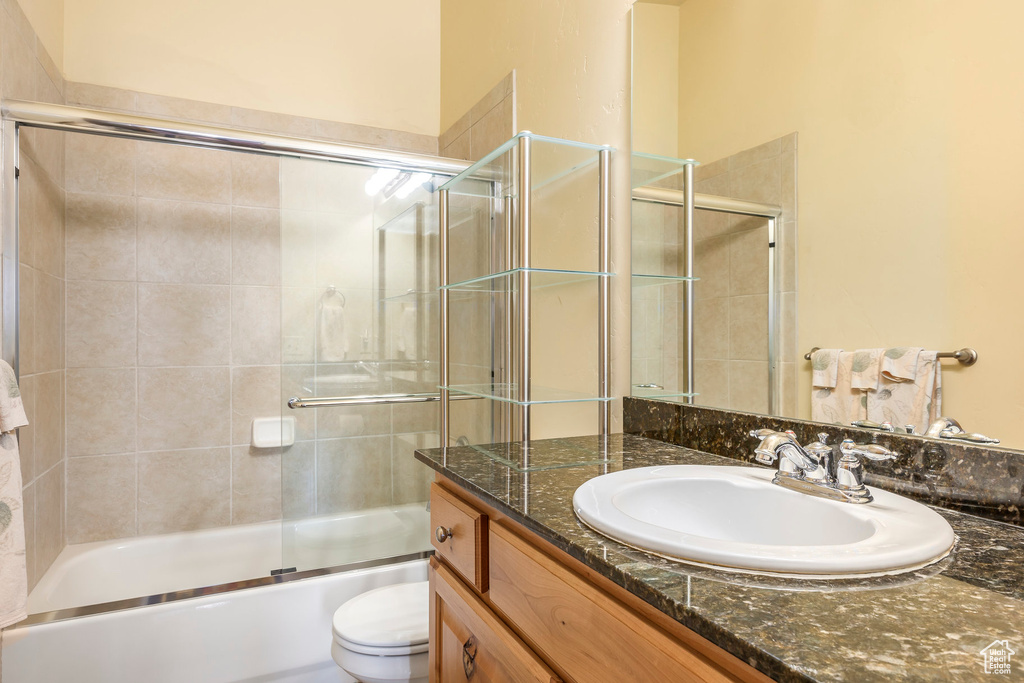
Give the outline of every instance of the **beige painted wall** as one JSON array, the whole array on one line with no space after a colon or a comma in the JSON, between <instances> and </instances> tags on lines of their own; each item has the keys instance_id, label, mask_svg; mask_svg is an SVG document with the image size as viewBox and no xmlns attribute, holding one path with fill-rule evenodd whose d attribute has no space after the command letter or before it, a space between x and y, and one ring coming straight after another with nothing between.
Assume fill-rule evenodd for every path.
<instances>
[{"instance_id":1,"label":"beige painted wall","mask_svg":"<svg viewBox=\"0 0 1024 683\"><path fill-rule=\"evenodd\" d=\"M1018 300L1024 288L1024 272L1019 263L1024 246L1020 220L1008 199L1019 195L1024 154L1024 90L1020 87L1024 45L1015 33L1024 20L1024 4L1011 0L965 4L951 0L847 0L825 3L814 0L690 0L682 5L679 43L689 46L681 62L679 152L701 159L716 159L794 131L799 132L799 350L815 346L853 348L920 344L943 351L974 345L982 360L971 369L945 363L944 412L958 418L968 430L994 434L1012 446L1024 446L1022 382L1024 373L1019 341L1024 331ZM809 392L803 392L800 414L809 415ZM809 386L809 366L802 364L801 386Z\"/></svg>"},{"instance_id":2,"label":"beige painted wall","mask_svg":"<svg viewBox=\"0 0 1024 683\"><path fill-rule=\"evenodd\" d=\"M439 0L386 0L368 3L351 0L299 0L285 5L271 0L179 0L171 4L155 0L64 0L64 71L69 80L243 107L433 135L439 133ZM56 0L22 0L28 7Z\"/></svg>"},{"instance_id":3,"label":"beige painted wall","mask_svg":"<svg viewBox=\"0 0 1024 683\"><path fill-rule=\"evenodd\" d=\"M627 188L629 171L629 0L441 0L441 131L452 125L512 69L516 70L517 125L520 129L592 143L609 144L619 150L613 157L613 188ZM613 278L613 389L618 396L628 392L629 344L629 277ZM629 273L629 194L612 192L613 270L621 274ZM576 417L538 410L534 434L564 433ZM594 331L588 326L581 332L592 343ZM616 421L621 417L621 409L613 408ZM588 406L585 415L596 414L596 410Z\"/></svg>"},{"instance_id":4,"label":"beige painted wall","mask_svg":"<svg viewBox=\"0 0 1024 683\"><path fill-rule=\"evenodd\" d=\"M38 39L46 49L58 68L62 68L64 48L64 0L17 0L37 35Z\"/></svg>"},{"instance_id":5,"label":"beige painted wall","mask_svg":"<svg viewBox=\"0 0 1024 683\"><path fill-rule=\"evenodd\" d=\"M634 151L673 157L678 155L679 61L679 6L639 2L633 7L632 116L632 147Z\"/></svg>"}]
</instances>

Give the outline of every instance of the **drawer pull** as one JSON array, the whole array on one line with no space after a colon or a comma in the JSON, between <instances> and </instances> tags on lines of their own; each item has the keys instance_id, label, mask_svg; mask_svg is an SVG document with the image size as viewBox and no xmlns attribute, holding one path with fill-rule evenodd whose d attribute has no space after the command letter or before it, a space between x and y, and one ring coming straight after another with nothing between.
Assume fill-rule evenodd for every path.
<instances>
[{"instance_id":1,"label":"drawer pull","mask_svg":"<svg viewBox=\"0 0 1024 683\"><path fill-rule=\"evenodd\" d=\"M463 645L463 656L462 656L464 672L467 680L471 679L475 672L475 660L477 653L477 645L475 637L471 636Z\"/></svg>"},{"instance_id":2,"label":"drawer pull","mask_svg":"<svg viewBox=\"0 0 1024 683\"><path fill-rule=\"evenodd\" d=\"M435 531L435 537L439 543L443 543L454 536L453 530L450 528L446 528L443 526L438 526Z\"/></svg>"}]
</instances>

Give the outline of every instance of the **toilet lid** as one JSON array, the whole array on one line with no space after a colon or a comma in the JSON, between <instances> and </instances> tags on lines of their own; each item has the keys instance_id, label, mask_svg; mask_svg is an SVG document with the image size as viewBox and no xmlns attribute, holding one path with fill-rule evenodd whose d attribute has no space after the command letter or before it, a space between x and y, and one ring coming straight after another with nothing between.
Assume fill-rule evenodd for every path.
<instances>
[{"instance_id":1,"label":"toilet lid","mask_svg":"<svg viewBox=\"0 0 1024 683\"><path fill-rule=\"evenodd\" d=\"M428 643L429 617L429 585L426 581L387 586L366 592L344 603L335 613L333 619L334 636L342 646L358 651L368 648L396 648L395 654L401 654L398 650L419 650Z\"/></svg>"}]
</instances>

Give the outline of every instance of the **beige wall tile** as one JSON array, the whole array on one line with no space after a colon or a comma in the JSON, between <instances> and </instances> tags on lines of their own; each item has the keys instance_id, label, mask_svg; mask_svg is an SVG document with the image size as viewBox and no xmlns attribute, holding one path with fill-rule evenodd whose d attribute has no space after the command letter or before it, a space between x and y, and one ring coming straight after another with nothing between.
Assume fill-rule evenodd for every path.
<instances>
[{"instance_id":1,"label":"beige wall tile","mask_svg":"<svg viewBox=\"0 0 1024 683\"><path fill-rule=\"evenodd\" d=\"M312 263L316 263L317 255L316 235L319 216L313 211L286 210L282 212L281 220L282 242L281 240L282 284L286 287L314 287L316 283L316 269L308 267Z\"/></svg>"},{"instance_id":2,"label":"beige wall tile","mask_svg":"<svg viewBox=\"0 0 1024 683\"><path fill-rule=\"evenodd\" d=\"M231 256L230 231L230 207L225 205L140 199L138 201L138 274L140 281L206 284L228 284L230 280Z\"/></svg>"},{"instance_id":3,"label":"beige wall tile","mask_svg":"<svg viewBox=\"0 0 1024 683\"><path fill-rule=\"evenodd\" d=\"M728 173L729 169L729 157L709 162L698 160L701 163L694 169L694 178L698 183L703 182L713 177Z\"/></svg>"},{"instance_id":4,"label":"beige wall tile","mask_svg":"<svg viewBox=\"0 0 1024 683\"><path fill-rule=\"evenodd\" d=\"M84 134L71 134L65 137L65 189L69 192L87 192L120 195L132 195L135 191L135 141Z\"/></svg>"},{"instance_id":5,"label":"beige wall tile","mask_svg":"<svg viewBox=\"0 0 1024 683\"><path fill-rule=\"evenodd\" d=\"M64 478L64 470L62 466L55 466L35 481L35 563L36 576L40 576L45 573L64 546L64 503L65 499Z\"/></svg>"},{"instance_id":6,"label":"beige wall tile","mask_svg":"<svg viewBox=\"0 0 1024 683\"><path fill-rule=\"evenodd\" d=\"M140 451L206 447L230 444L230 377L228 368L139 368L139 389L138 442Z\"/></svg>"},{"instance_id":7,"label":"beige wall tile","mask_svg":"<svg viewBox=\"0 0 1024 683\"><path fill-rule=\"evenodd\" d=\"M29 423L17 431L22 480L23 484L31 482L37 474L34 464L35 460L35 440L34 435L37 415L35 405L35 398L37 393L36 384L37 375L23 375L19 380L19 386L27 419Z\"/></svg>"},{"instance_id":8,"label":"beige wall tile","mask_svg":"<svg viewBox=\"0 0 1024 683\"><path fill-rule=\"evenodd\" d=\"M3 65L3 76L0 90L4 98L26 100L36 100L36 70L42 68L35 59L34 36L20 35L13 23L6 21L0 23L0 61Z\"/></svg>"},{"instance_id":9,"label":"beige wall tile","mask_svg":"<svg viewBox=\"0 0 1024 683\"><path fill-rule=\"evenodd\" d=\"M19 265L19 307L18 311L19 321L18 333L19 337L19 345L18 352L19 356L20 372L22 376L33 374L36 370L36 305L35 301L36 283L38 276L36 271L24 264Z\"/></svg>"},{"instance_id":10,"label":"beige wall tile","mask_svg":"<svg viewBox=\"0 0 1024 683\"><path fill-rule=\"evenodd\" d=\"M467 130L459 136L454 139L448 146L442 149L441 155L445 157L457 159L470 160L472 159L470 147L470 132Z\"/></svg>"},{"instance_id":11,"label":"beige wall tile","mask_svg":"<svg viewBox=\"0 0 1024 683\"><path fill-rule=\"evenodd\" d=\"M22 161L26 158L30 158L37 162L49 179L62 188L64 187L65 139L68 134L61 132L35 128L22 128L19 150ZM50 93L56 95L56 91Z\"/></svg>"},{"instance_id":12,"label":"beige wall tile","mask_svg":"<svg viewBox=\"0 0 1024 683\"><path fill-rule=\"evenodd\" d=\"M230 124L231 116L231 106L225 105L140 92L136 97L136 110L141 113L176 119L182 119L214 124Z\"/></svg>"},{"instance_id":13,"label":"beige wall tile","mask_svg":"<svg viewBox=\"0 0 1024 683\"><path fill-rule=\"evenodd\" d=\"M25 249L19 256L21 260L41 271L57 277L64 277L64 195L61 189L45 175L38 164L27 158L22 160L22 170L19 188L19 237L23 240Z\"/></svg>"},{"instance_id":14,"label":"beige wall tile","mask_svg":"<svg viewBox=\"0 0 1024 683\"><path fill-rule=\"evenodd\" d=\"M135 283L115 282L72 281L67 284L67 367L123 367L136 365L136 287ZM37 320L37 329L42 332Z\"/></svg>"},{"instance_id":15,"label":"beige wall tile","mask_svg":"<svg viewBox=\"0 0 1024 683\"><path fill-rule=\"evenodd\" d=\"M767 361L768 306L767 295L753 295L729 297L729 329L730 351L729 358L733 360L748 360Z\"/></svg>"},{"instance_id":16,"label":"beige wall tile","mask_svg":"<svg viewBox=\"0 0 1024 683\"><path fill-rule=\"evenodd\" d=\"M231 203L231 152L151 142L139 142L137 148L137 167L136 190L140 197L198 202Z\"/></svg>"},{"instance_id":17,"label":"beige wall tile","mask_svg":"<svg viewBox=\"0 0 1024 683\"><path fill-rule=\"evenodd\" d=\"M694 275L699 278L699 286L695 287L695 298L715 298L729 295L729 257L730 253L728 236L697 242L694 247Z\"/></svg>"},{"instance_id":18,"label":"beige wall tile","mask_svg":"<svg viewBox=\"0 0 1024 683\"><path fill-rule=\"evenodd\" d=\"M130 537L136 535L136 454L80 457L70 459L67 468L68 543L72 544Z\"/></svg>"},{"instance_id":19,"label":"beige wall tile","mask_svg":"<svg viewBox=\"0 0 1024 683\"><path fill-rule=\"evenodd\" d=\"M731 181L731 196L750 201L774 204L781 204L781 165L778 157L773 157L765 160L756 162L730 171Z\"/></svg>"},{"instance_id":20,"label":"beige wall tile","mask_svg":"<svg viewBox=\"0 0 1024 683\"><path fill-rule=\"evenodd\" d=\"M316 441L300 441L283 451L281 461L282 515L284 519L296 519L316 514Z\"/></svg>"},{"instance_id":21,"label":"beige wall tile","mask_svg":"<svg viewBox=\"0 0 1024 683\"><path fill-rule=\"evenodd\" d=\"M795 220L797 216L797 157L795 151L790 151L780 156L780 202L785 220Z\"/></svg>"},{"instance_id":22,"label":"beige wall tile","mask_svg":"<svg viewBox=\"0 0 1024 683\"><path fill-rule=\"evenodd\" d=\"M320 439L317 443L317 514L329 514L378 507L390 504L392 499L391 482L391 436L373 436L344 439Z\"/></svg>"},{"instance_id":23,"label":"beige wall tile","mask_svg":"<svg viewBox=\"0 0 1024 683\"><path fill-rule=\"evenodd\" d=\"M280 449L257 449L246 446L234 446L232 450L231 524L247 524L281 519L282 503L282 454Z\"/></svg>"},{"instance_id":24,"label":"beige wall tile","mask_svg":"<svg viewBox=\"0 0 1024 683\"><path fill-rule=\"evenodd\" d=\"M507 97L491 109L476 123L470 128L470 149L471 159L478 160L513 136L515 132L512 128L512 97Z\"/></svg>"},{"instance_id":25,"label":"beige wall tile","mask_svg":"<svg viewBox=\"0 0 1024 683\"><path fill-rule=\"evenodd\" d=\"M230 502L231 454L229 448L202 448L193 450L145 453L138 454L138 531L139 535L160 534L230 525Z\"/></svg>"},{"instance_id":26,"label":"beige wall tile","mask_svg":"<svg viewBox=\"0 0 1024 683\"><path fill-rule=\"evenodd\" d=\"M730 361L730 408L736 410L761 413L766 413L768 409L768 363L764 361Z\"/></svg>"},{"instance_id":27,"label":"beige wall tile","mask_svg":"<svg viewBox=\"0 0 1024 683\"><path fill-rule=\"evenodd\" d=\"M138 361L140 366L168 366L227 365L230 361L229 321L231 300L230 287L218 285L181 285L140 283L138 287Z\"/></svg>"},{"instance_id":28,"label":"beige wall tile","mask_svg":"<svg viewBox=\"0 0 1024 683\"><path fill-rule=\"evenodd\" d=\"M137 377L135 368L113 369L72 369L67 372L66 382L67 440L67 456L75 456L112 454L134 452L136 448Z\"/></svg>"},{"instance_id":29,"label":"beige wall tile","mask_svg":"<svg viewBox=\"0 0 1024 683\"><path fill-rule=\"evenodd\" d=\"M313 119L272 112L232 107L231 122L234 126L245 129L256 130L306 137L313 137L317 135L317 122Z\"/></svg>"},{"instance_id":30,"label":"beige wall tile","mask_svg":"<svg viewBox=\"0 0 1024 683\"><path fill-rule=\"evenodd\" d=\"M391 405L370 405L368 406L347 406L335 408L328 410L317 411L317 437L320 439L380 435L390 434L391 430Z\"/></svg>"},{"instance_id":31,"label":"beige wall tile","mask_svg":"<svg viewBox=\"0 0 1024 683\"><path fill-rule=\"evenodd\" d=\"M232 444L249 446L251 439L251 425L254 418L263 417L281 417L283 413L281 365L265 366L235 367L231 369Z\"/></svg>"},{"instance_id":32,"label":"beige wall tile","mask_svg":"<svg viewBox=\"0 0 1024 683\"><path fill-rule=\"evenodd\" d=\"M264 155L235 153L231 155L232 189L232 203L236 206L265 207L277 209L280 205L280 183L281 163L278 158Z\"/></svg>"},{"instance_id":33,"label":"beige wall tile","mask_svg":"<svg viewBox=\"0 0 1024 683\"><path fill-rule=\"evenodd\" d=\"M799 398L798 367L797 363L783 362L779 364L781 379L781 414L788 417L799 418L798 412L799 408Z\"/></svg>"},{"instance_id":34,"label":"beige wall tile","mask_svg":"<svg viewBox=\"0 0 1024 683\"><path fill-rule=\"evenodd\" d=\"M29 592L33 589L38 582L40 576L36 571L35 561L36 553L35 522L36 517L35 510L35 484L25 486L22 492L26 548L26 567Z\"/></svg>"},{"instance_id":35,"label":"beige wall tile","mask_svg":"<svg viewBox=\"0 0 1024 683\"><path fill-rule=\"evenodd\" d=\"M730 330L729 319L729 298L716 298L714 299L700 299L695 302L694 313L694 349L696 358L725 360L729 359L729 334Z\"/></svg>"},{"instance_id":36,"label":"beige wall tile","mask_svg":"<svg viewBox=\"0 0 1024 683\"><path fill-rule=\"evenodd\" d=\"M730 255L729 272L729 292L731 296L768 293L768 267L769 253L767 227L763 224L757 229L730 235L729 240Z\"/></svg>"},{"instance_id":37,"label":"beige wall tile","mask_svg":"<svg viewBox=\"0 0 1024 683\"><path fill-rule=\"evenodd\" d=\"M311 287L287 287L282 290L282 361L286 363L312 363L315 359L316 309L317 291Z\"/></svg>"},{"instance_id":38,"label":"beige wall tile","mask_svg":"<svg viewBox=\"0 0 1024 683\"><path fill-rule=\"evenodd\" d=\"M314 395L314 386L315 365L282 365L281 369L282 385L281 396L283 402L293 396L309 396ZM301 441L316 439L316 410L289 410L289 414L296 418L296 440Z\"/></svg>"},{"instance_id":39,"label":"beige wall tile","mask_svg":"<svg viewBox=\"0 0 1024 683\"><path fill-rule=\"evenodd\" d=\"M392 148L392 130L340 122L317 120L315 124L316 135L336 142L344 142L383 148Z\"/></svg>"},{"instance_id":40,"label":"beige wall tile","mask_svg":"<svg viewBox=\"0 0 1024 683\"><path fill-rule=\"evenodd\" d=\"M779 284L780 291L788 291L795 292L797 288L797 266L796 262L798 250L797 239L798 230L796 222L787 222L782 225L781 236L781 262Z\"/></svg>"},{"instance_id":41,"label":"beige wall tile","mask_svg":"<svg viewBox=\"0 0 1024 683\"><path fill-rule=\"evenodd\" d=\"M748 166L754 163L777 157L782 152L782 138L778 138L773 140L737 153L732 155L728 158L730 170L737 170Z\"/></svg>"},{"instance_id":42,"label":"beige wall tile","mask_svg":"<svg viewBox=\"0 0 1024 683\"><path fill-rule=\"evenodd\" d=\"M42 41L36 40L36 57L46 77L48 84L52 87L55 92L55 98L43 100L57 104L64 104L64 99L65 81L60 67L54 62L52 57L43 45Z\"/></svg>"},{"instance_id":43,"label":"beige wall tile","mask_svg":"<svg viewBox=\"0 0 1024 683\"><path fill-rule=\"evenodd\" d=\"M279 288L265 287L250 287L234 286L232 290L231 313L231 340L232 344L231 361L234 365L262 365L277 364L281 362L281 294Z\"/></svg>"},{"instance_id":44,"label":"beige wall tile","mask_svg":"<svg viewBox=\"0 0 1024 683\"><path fill-rule=\"evenodd\" d=\"M62 370L35 375L35 417L36 423L34 431L34 469L37 474L45 472L61 462L64 452L64 375Z\"/></svg>"},{"instance_id":45,"label":"beige wall tile","mask_svg":"<svg viewBox=\"0 0 1024 683\"><path fill-rule=\"evenodd\" d=\"M395 435L392 439L392 464L394 505L418 502L426 502L429 498L429 487L434 478L434 471L415 459L414 450L422 448L435 448L440 445L437 433Z\"/></svg>"},{"instance_id":46,"label":"beige wall tile","mask_svg":"<svg viewBox=\"0 0 1024 683\"><path fill-rule=\"evenodd\" d=\"M135 200L130 197L110 195L69 193L67 197L66 219L67 241L67 279L134 280L136 276L136 239Z\"/></svg>"},{"instance_id":47,"label":"beige wall tile","mask_svg":"<svg viewBox=\"0 0 1024 683\"><path fill-rule=\"evenodd\" d=\"M44 273L37 272L35 287L35 365L37 371L43 372L65 368L65 292L64 281Z\"/></svg>"},{"instance_id":48,"label":"beige wall tile","mask_svg":"<svg viewBox=\"0 0 1024 683\"><path fill-rule=\"evenodd\" d=\"M281 263L281 232L279 214L277 209L237 207L232 208L231 222L232 268L232 283L242 285L280 285L282 280Z\"/></svg>"},{"instance_id":49,"label":"beige wall tile","mask_svg":"<svg viewBox=\"0 0 1024 683\"><path fill-rule=\"evenodd\" d=\"M725 408L730 408L730 378L729 374L730 362L726 360L696 360L695 365L695 388L699 395L694 399L697 405Z\"/></svg>"},{"instance_id":50,"label":"beige wall tile","mask_svg":"<svg viewBox=\"0 0 1024 683\"><path fill-rule=\"evenodd\" d=\"M423 403L421 404L397 404L392 407L393 432L396 434L416 432L428 432L437 430L439 423L439 403ZM430 382L436 386L436 380ZM434 391L433 387L425 391Z\"/></svg>"},{"instance_id":51,"label":"beige wall tile","mask_svg":"<svg viewBox=\"0 0 1024 683\"><path fill-rule=\"evenodd\" d=\"M128 111L135 111L137 94L133 91L72 81L67 81L65 91L66 100L69 105L81 105L95 108Z\"/></svg>"},{"instance_id":52,"label":"beige wall tile","mask_svg":"<svg viewBox=\"0 0 1024 683\"><path fill-rule=\"evenodd\" d=\"M797 336L797 301L795 292L789 292L779 295L779 333L780 340L779 361L794 363L798 361Z\"/></svg>"},{"instance_id":53,"label":"beige wall tile","mask_svg":"<svg viewBox=\"0 0 1024 683\"><path fill-rule=\"evenodd\" d=\"M392 149L411 152L421 154L436 155L438 152L438 138L433 136L396 130L392 132L390 146Z\"/></svg>"}]
</instances>

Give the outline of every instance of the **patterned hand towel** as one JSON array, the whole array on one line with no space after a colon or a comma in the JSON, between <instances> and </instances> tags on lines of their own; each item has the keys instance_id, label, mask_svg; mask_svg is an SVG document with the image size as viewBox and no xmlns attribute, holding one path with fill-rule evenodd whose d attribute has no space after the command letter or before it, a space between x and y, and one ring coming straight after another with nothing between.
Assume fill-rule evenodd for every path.
<instances>
[{"instance_id":1,"label":"patterned hand towel","mask_svg":"<svg viewBox=\"0 0 1024 683\"><path fill-rule=\"evenodd\" d=\"M851 388L867 391L874 391L878 388L881 360L885 349L877 349L857 350L854 354L851 373Z\"/></svg>"},{"instance_id":2,"label":"patterned hand towel","mask_svg":"<svg viewBox=\"0 0 1024 683\"><path fill-rule=\"evenodd\" d=\"M914 425L920 434L933 422L941 416L942 381L941 374L941 365L937 358L937 352L915 348L895 359L903 362L902 369L896 368L897 373L909 374L909 366L913 366L915 375L895 377L883 371L878 390L868 394L868 419L877 422L888 422L899 426ZM904 356L913 356L912 360L904 360Z\"/></svg>"},{"instance_id":3,"label":"patterned hand towel","mask_svg":"<svg viewBox=\"0 0 1024 683\"><path fill-rule=\"evenodd\" d=\"M812 371L812 386L824 388L835 388L837 384L839 366L838 361L843 349L819 349L811 354Z\"/></svg>"},{"instance_id":4,"label":"patterned hand towel","mask_svg":"<svg viewBox=\"0 0 1024 683\"><path fill-rule=\"evenodd\" d=\"M885 349L882 360L881 373L883 378L892 382L913 381L917 378L918 360L923 349L919 347L896 347Z\"/></svg>"},{"instance_id":5,"label":"patterned hand towel","mask_svg":"<svg viewBox=\"0 0 1024 683\"><path fill-rule=\"evenodd\" d=\"M851 387L852 371L855 354L851 352L838 352L836 360L837 369L835 387L812 387L811 418L815 421L847 425L856 420L862 420L867 418L866 392Z\"/></svg>"},{"instance_id":6,"label":"patterned hand towel","mask_svg":"<svg viewBox=\"0 0 1024 683\"><path fill-rule=\"evenodd\" d=\"M22 480L17 439L14 430L28 424L15 374L11 366L0 360L0 377L6 390L0 391L0 629L21 621L26 617L27 591L26 554L22 497Z\"/></svg>"}]
</instances>

